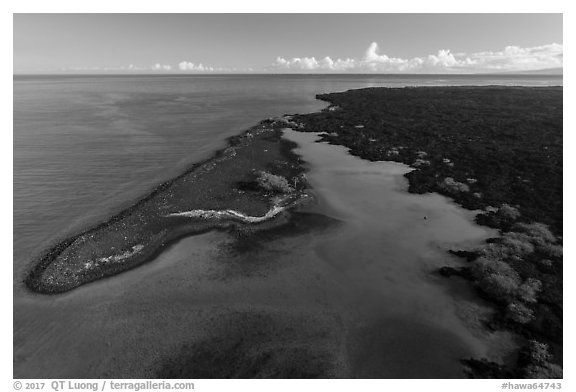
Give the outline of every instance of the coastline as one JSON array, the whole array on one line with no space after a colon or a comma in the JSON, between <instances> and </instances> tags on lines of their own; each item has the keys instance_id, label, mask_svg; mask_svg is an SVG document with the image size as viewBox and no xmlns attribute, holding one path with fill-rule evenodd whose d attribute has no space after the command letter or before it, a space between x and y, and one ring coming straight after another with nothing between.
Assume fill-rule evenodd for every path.
<instances>
[{"instance_id":1,"label":"coastline","mask_svg":"<svg viewBox=\"0 0 576 392\"><path fill-rule=\"evenodd\" d=\"M476 223L496 229L501 234L480 247L450 250L454 255L464 257L468 263L463 267L442 267L436 272L445 277L456 276L468 281L481 297L493 305L496 314L484 322L489 329L514 332L523 342L515 365L505 366L482 359L466 359L462 361L470 377L479 378L562 378L562 351L562 87L545 87L457 87L370 88L316 96L331 105L319 113L294 117L301 124L300 131L322 133L322 141L348 147L349 153L371 161L397 161L415 168L404 176L409 180L408 192L417 194L436 193L447 196L466 209L480 210L475 219Z\"/></svg>"},{"instance_id":2,"label":"coastline","mask_svg":"<svg viewBox=\"0 0 576 392\"><path fill-rule=\"evenodd\" d=\"M244 230L267 229L285 222L282 211L265 220L245 223L242 217L266 217L269 212L280 206L272 199L278 198L278 192L265 191L257 187L252 169L269 172L274 175L280 175L294 185L294 199L280 205L286 209L308 197L306 191L307 185L302 174L304 170L298 157L292 151L295 145L281 138L281 129L290 126L300 131L324 132L324 140L334 144L341 144L351 148L350 153L369 160L389 160L407 163L418 169L406 175L410 184L409 193L437 192L448 196L467 209L486 208L470 189L483 186L482 182L464 182L458 172L451 170L450 162L458 168L461 161L451 156L447 163L441 155L434 160L429 155L442 153L441 149L422 151L416 139L413 146L406 146L376 137L370 133L372 129L357 112L349 124L344 124L352 131L340 138L339 130L342 126L342 108L346 109L345 105L334 105L333 101L325 99L333 105L319 113L294 116L296 123L290 122L290 118L264 121L240 135L230 138L228 147L217 152L214 157L197 164L179 176L160 185L147 196L132 206L93 228L64 240L48 251L33 269L26 281L27 286L34 291L45 293L56 293L66 291L86 283L131 269L155 257L168 244L182 237L213 230L232 230L240 233ZM47 284L41 278L46 271L67 249L88 242L85 237L102 230L111 232L126 219L150 208L148 203L152 203L163 214L158 214L159 220L173 214L159 230L155 231L143 248L140 239L117 248L111 253L98 253L92 256L97 259L117 257L120 263L106 263L103 267L86 274L71 275L62 270L63 284ZM238 160L235 153L244 148L253 148L256 144L260 145L254 151L258 152L256 166L244 166L241 171L245 176L234 177L234 188L251 196L242 203L230 206L233 194L212 193L213 187L206 188L216 200L200 199L199 203L172 204L177 210L163 208L164 204L158 202L172 187L186 181L188 176L213 176L213 170L220 165ZM490 363L467 362L472 369L470 375L479 377L488 374L492 377L501 377L519 374ZM486 213L478 222L505 231L506 227L499 227L497 211ZM444 270L444 274L466 276L466 270ZM443 170L448 170L453 181L442 186L438 178L449 178ZM490 328L510 328L510 324L494 323L489 324ZM320 100L335 96L357 93L348 92L319 96ZM497 207L504 201L492 197L489 205ZM270 149L274 149L275 159L264 159ZM213 216L226 211L234 211L221 219ZM367 148L363 151L363 146L380 147L383 142L386 148ZM71 255L80 261L80 251ZM196 211L196 215L185 216L186 212ZM462 255L469 255L475 250L466 250ZM435 164L415 163L420 161L431 161ZM209 212L207 218L197 211ZM116 242L103 240L107 246ZM464 187L458 184L466 185L470 190L463 192ZM133 233L129 226L124 233ZM457 89L440 87L435 90ZM352 134L356 139L347 138ZM340 118L329 119L334 115Z\"/></svg>"},{"instance_id":3,"label":"coastline","mask_svg":"<svg viewBox=\"0 0 576 392\"><path fill-rule=\"evenodd\" d=\"M250 225L250 230L269 228L284 221L283 215L285 210L307 199L306 184L302 176L303 171L298 158L292 151L295 145L281 137L281 129L289 124L289 117L265 120L238 135L227 139L227 146L219 150L210 158L194 164L182 174L159 185L146 196L135 203L102 223L62 240L43 253L42 257L35 262L24 282L29 289L38 293L53 294L67 291L86 283L126 271L152 259L160 253L164 247L185 236L215 230L232 230L241 231ZM259 187L257 183L259 171L286 178L293 187L287 190ZM192 216L185 212L194 210L233 211L223 215L215 214ZM265 219L252 219L260 215Z\"/></svg>"},{"instance_id":4,"label":"coastline","mask_svg":"<svg viewBox=\"0 0 576 392\"><path fill-rule=\"evenodd\" d=\"M329 107L317 113L293 116L295 120L302 123L301 131L323 133L323 141L347 146L352 154L371 161L386 160L404 163L416 169L407 175L410 182L409 193L421 193L435 192L450 197L469 211L504 204L522 205L523 219L540 221L550 226L557 235L562 235L562 200L556 198L562 191L562 87L480 86L437 87L368 88L336 93L317 94L316 98L329 103ZM462 181L469 189L459 192L457 183L442 184L437 179L446 177ZM482 221L478 223L500 228L492 222ZM500 173L511 170L515 173Z\"/></svg>"}]
</instances>

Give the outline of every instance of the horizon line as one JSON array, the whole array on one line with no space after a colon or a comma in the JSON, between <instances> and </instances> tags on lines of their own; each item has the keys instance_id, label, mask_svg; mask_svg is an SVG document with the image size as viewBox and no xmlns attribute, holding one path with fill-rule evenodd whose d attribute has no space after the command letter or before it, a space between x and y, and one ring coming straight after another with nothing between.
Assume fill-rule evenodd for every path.
<instances>
[{"instance_id":1,"label":"horizon line","mask_svg":"<svg viewBox=\"0 0 576 392\"><path fill-rule=\"evenodd\" d=\"M247 76L318 76L417 76L501 76L563 76L563 68L553 68L544 70L524 71L485 72L471 73L305 73L301 72L281 73L259 72L221 72L187 73L183 72L179 73L145 73L147 72L139 73L65 73L13 73L13 76L239 76ZM540 73L548 70L552 70L562 69L562 73Z\"/></svg>"}]
</instances>

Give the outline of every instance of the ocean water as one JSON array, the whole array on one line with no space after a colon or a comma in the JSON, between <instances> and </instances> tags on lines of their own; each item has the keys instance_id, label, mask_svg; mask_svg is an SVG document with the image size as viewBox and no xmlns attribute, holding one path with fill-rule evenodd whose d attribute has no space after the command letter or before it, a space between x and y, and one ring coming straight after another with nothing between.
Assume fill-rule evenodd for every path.
<instances>
[{"instance_id":1,"label":"ocean water","mask_svg":"<svg viewBox=\"0 0 576 392\"><path fill-rule=\"evenodd\" d=\"M324 107L325 103L315 100L315 94L374 86L498 84L513 85L557 85L562 83L561 77L525 76L445 76L287 75L268 75L264 76L14 76L14 280L17 287L31 259L59 238L92 224L132 203L155 185L177 174L193 163L206 158L225 144L225 139L265 118L290 113L312 112Z\"/></svg>"},{"instance_id":2,"label":"ocean water","mask_svg":"<svg viewBox=\"0 0 576 392\"><path fill-rule=\"evenodd\" d=\"M155 264L55 297L33 295L21 284L33 258L60 238L92 225L132 204L156 185L178 174L194 163L206 158L225 145L227 139L265 118L286 114L318 111L327 104L315 99L315 94L376 86L453 85L562 85L561 77L535 76L463 76L269 75L227 76L18 76L14 78L14 328L15 376L101 376L110 369L92 370L76 361L100 349L102 358L118 358L119 363L130 363L141 354L128 342L138 336L131 331L153 331L146 342L157 348L162 345L162 336L186 336L188 324L179 324L177 320L193 323L198 314L185 315L191 305L213 306L226 297L227 286L218 290L219 285L206 277L205 291L187 285L181 293L163 285L159 277L154 283L159 295L149 295L149 285L142 281L136 290L127 289L144 277L156 276ZM194 246L184 254L197 253L204 262L211 257L212 248L223 241L219 233L188 239ZM213 266L199 264L185 268L209 277ZM53 349L65 346L66 359ZM178 312L169 307L178 302L182 302ZM100 345L115 342L115 349ZM229 297L236 300L244 289ZM181 277L177 269L169 276ZM136 350L131 357L127 350ZM94 355L93 363L101 361ZM79 332L70 335L71 328ZM92 331L90 337L82 331ZM196 298L200 293L204 302Z\"/></svg>"}]
</instances>

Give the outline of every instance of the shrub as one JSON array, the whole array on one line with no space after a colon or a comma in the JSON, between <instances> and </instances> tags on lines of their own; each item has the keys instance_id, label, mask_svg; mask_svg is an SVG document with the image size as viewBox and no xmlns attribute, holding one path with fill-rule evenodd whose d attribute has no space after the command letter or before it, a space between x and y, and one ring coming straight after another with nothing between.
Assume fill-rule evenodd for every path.
<instances>
[{"instance_id":1,"label":"shrub","mask_svg":"<svg viewBox=\"0 0 576 392\"><path fill-rule=\"evenodd\" d=\"M563 378L563 369L558 365L550 363L546 363L548 364L540 366L538 365L530 365L525 368L524 371L525 378L532 379L559 379Z\"/></svg>"},{"instance_id":2,"label":"shrub","mask_svg":"<svg viewBox=\"0 0 576 392\"><path fill-rule=\"evenodd\" d=\"M465 192L469 192L470 190L469 186L467 184L456 181L451 177L447 177L438 185L442 188L447 191L452 193Z\"/></svg>"},{"instance_id":3,"label":"shrub","mask_svg":"<svg viewBox=\"0 0 576 392\"><path fill-rule=\"evenodd\" d=\"M540 378L544 379L553 378L562 378L563 371L561 367L555 364L551 363L552 355L550 354L548 345L534 340L530 340L527 346L522 349L519 354L518 363L524 367L524 376L527 378Z\"/></svg>"},{"instance_id":4,"label":"shrub","mask_svg":"<svg viewBox=\"0 0 576 392\"><path fill-rule=\"evenodd\" d=\"M481 249L481 253L484 257L492 259L509 259L507 258L521 259L528 254L532 253L534 251L534 247L530 243L526 243L512 239L508 239L498 243L491 243Z\"/></svg>"},{"instance_id":5,"label":"shrub","mask_svg":"<svg viewBox=\"0 0 576 392\"><path fill-rule=\"evenodd\" d=\"M499 208L496 214L498 218L509 221L518 219L521 215L518 209L509 205L505 203Z\"/></svg>"},{"instance_id":6,"label":"shrub","mask_svg":"<svg viewBox=\"0 0 576 392\"><path fill-rule=\"evenodd\" d=\"M506 317L516 322L521 324L525 324L529 322L534 319L534 314L532 310L523 304L518 302L512 302L507 306L506 313Z\"/></svg>"},{"instance_id":7,"label":"shrub","mask_svg":"<svg viewBox=\"0 0 576 392\"><path fill-rule=\"evenodd\" d=\"M529 340L527 349L528 353L528 361L533 364L543 365L548 363L552 359L552 355L549 352L549 347L547 344L539 342L535 340Z\"/></svg>"},{"instance_id":8,"label":"shrub","mask_svg":"<svg viewBox=\"0 0 576 392\"><path fill-rule=\"evenodd\" d=\"M537 262L542 268L548 270L552 269L554 264L552 260L548 259L539 259Z\"/></svg>"},{"instance_id":9,"label":"shrub","mask_svg":"<svg viewBox=\"0 0 576 392\"><path fill-rule=\"evenodd\" d=\"M546 256L548 257L555 258L562 258L563 254L563 248L561 245L553 244L547 243L549 244L545 244L538 247L538 250Z\"/></svg>"},{"instance_id":10,"label":"shrub","mask_svg":"<svg viewBox=\"0 0 576 392\"><path fill-rule=\"evenodd\" d=\"M530 237L524 234L511 232L507 232L509 233L505 233L501 240L502 246L506 248L506 252L511 256L515 255L519 256L523 256L534 252L534 247L530 241Z\"/></svg>"},{"instance_id":11,"label":"shrub","mask_svg":"<svg viewBox=\"0 0 576 392\"><path fill-rule=\"evenodd\" d=\"M472 275L475 279L481 279L488 276L493 275L507 276L515 279L519 280L518 276L515 270L507 263L501 260L497 259L492 259L484 257L481 257L472 262L469 268Z\"/></svg>"},{"instance_id":12,"label":"shrub","mask_svg":"<svg viewBox=\"0 0 576 392\"><path fill-rule=\"evenodd\" d=\"M494 243L490 243L480 249L480 254L484 257L488 259L492 259L496 260L501 259L506 259L509 255L506 248L500 244Z\"/></svg>"},{"instance_id":13,"label":"shrub","mask_svg":"<svg viewBox=\"0 0 576 392\"><path fill-rule=\"evenodd\" d=\"M289 184L287 179L281 176L272 174L267 172L261 171L258 175L257 182L260 187L265 190L275 192L288 193L294 191L294 190Z\"/></svg>"},{"instance_id":14,"label":"shrub","mask_svg":"<svg viewBox=\"0 0 576 392\"><path fill-rule=\"evenodd\" d=\"M527 255L533 253L535 249L530 241L530 237L525 234L511 232L506 233L496 242L490 243L479 250L484 257L492 259L506 259L510 258L521 259Z\"/></svg>"},{"instance_id":15,"label":"shrub","mask_svg":"<svg viewBox=\"0 0 576 392\"><path fill-rule=\"evenodd\" d=\"M419 158L418 159L417 158L413 164L411 164L415 167L418 167L424 165L429 166L431 161Z\"/></svg>"},{"instance_id":16,"label":"shrub","mask_svg":"<svg viewBox=\"0 0 576 392\"><path fill-rule=\"evenodd\" d=\"M505 276L493 274L478 280L478 288L495 301L503 303L510 303L514 299L519 286L519 282L518 279L510 276Z\"/></svg>"},{"instance_id":17,"label":"shrub","mask_svg":"<svg viewBox=\"0 0 576 392\"><path fill-rule=\"evenodd\" d=\"M531 242L533 238L527 234L512 231L508 232L507 232L502 235L502 240L514 240L531 244Z\"/></svg>"},{"instance_id":18,"label":"shrub","mask_svg":"<svg viewBox=\"0 0 576 392\"><path fill-rule=\"evenodd\" d=\"M536 298L538 293L542 289L542 284L540 280L532 278L529 278L518 288L517 295L518 298L525 302L532 303L538 302Z\"/></svg>"},{"instance_id":19,"label":"shrub","mask_svg":"<svg viewBox=\"0 0 576 392\"><path fill-rule=\"evenodd\" d=\"M547 225L540 223L533 223L529 224L525 223L518 223L514 226L514 230L520 232L528 234L533 240L550 243L554 243L557 241L555 236L552 234Z\"/></svg>"}]
</instances>

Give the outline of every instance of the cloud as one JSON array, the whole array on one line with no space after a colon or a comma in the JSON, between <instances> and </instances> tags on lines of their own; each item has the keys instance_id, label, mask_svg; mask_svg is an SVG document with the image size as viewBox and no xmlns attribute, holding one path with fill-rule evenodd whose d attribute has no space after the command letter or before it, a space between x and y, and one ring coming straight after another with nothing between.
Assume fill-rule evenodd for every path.
<instances>
[{"instance_id":1,"label":"cloud","mask_svg":"<svg viewBox=\"0 0 576 392\"><path fill-rule=\"evenodd\" d=\"M172 66L168 65L163 65L158 63L153 66L152 65L152 70L155 71L170 71L172 68Z\"/></svg>"},{"instance_id":2,"label":"cloud","mask_svg":"<svg viewBox=\"0 0 576 392\"><path fill-rule=\"evenodd\" d=\"M551 44L528 48L523 48L516 46L507 46L503 51L493 52L482 52L471 54L469 58L476 66L492 70L530 70L550 68L563 67L563 44Z\"/></svg>"},{"instance_id":3,"label":"cloud","mask_svg":"<svg viewBox=\"0 0 576 392\"><path fill-rule=\"evenodd\" d=\"M378 44L376 42L372 42L366 51L364 57L363 61L366 63L375 64L390 64L394 65L401 66L405 65L408 61L404 59L398 58L391 58L384 54L378 54L379 50Z\"/></svg>"},{"instance_id":4,"label":"cloud","mask_svg":"<svg viewBox=\"0 0 576 392\"><path fill-rule=\"evenodd\" d=\"M556 43L528 48L523 48L516 46L509 46L500 51L493 52L489 51L468 54L464 53L453 53L448 49L441 49L435 54L430 54L422 57L404 58L391 57L380 52L379 45L373 41L365 51L363 57L359 59L338 59L334 60L328 56L318 61L315 57L309 57L286 59L278 56L275 61L268 69L274 71L303 72L363 72L386 73L446 73L497 72L534 70L559 67L563 67L563 45Z\"/></svg>"},{"instance_id":5,"label":"cloud","mask_svg":"<svg viewBox=\"0 0 576 392\"><path fill-rule=\"evenodd\" d=\"M180 71L189 72L211 72L216 71L216 69L212 67L206 66L200 63L199 64L195 64L191 62L183 61L178 64L178 68Z\"/></svg>"},{"instance_id":6,"label":"cloud","mask_svg":"<svg viewBox=\"0 0 576 392\"><path fill-rule=\"evenodd\" d=\"M289 60L282 57L277 57L276 62L269 68L283 70L315 71L321 70L332 71L346 71L355 68L356 64L355 60L351 59L340 59L334 60L327 56L320 60L316 60L316 57L293 58Z\"/></svg>"},{"instance_id":7,"label":"cloud","mask_svg":"<svg viewBox=\"0 0 576 392\"><path fill-rule=\"evenodd\" d=\"M186 61L173 65L159 63L149 66L138 66L133 64L121 67L77 67L63 68L61 72L67 71L88 73L109 72L144 73L150 72L169 73L177 72L184 73L249 73L260 71L291 73L428 73L436 74L449 73L465 74L470 73L527 71L563 67L563 45L555 43L544 45L524 48L517 46L508 46L498 51L487 51L470 53L454 52L448 49L440 49L436 53L409 58L393 57L383 52L377 42L372 42L359 58L306 57L285 58L280 56L269 66L255 70L251 68L219 68Z\"/></svg>"}]
</instances>

